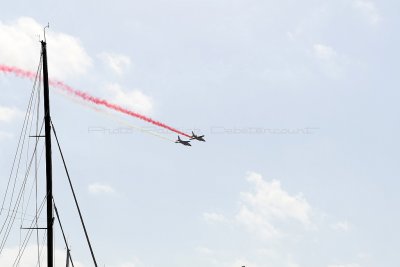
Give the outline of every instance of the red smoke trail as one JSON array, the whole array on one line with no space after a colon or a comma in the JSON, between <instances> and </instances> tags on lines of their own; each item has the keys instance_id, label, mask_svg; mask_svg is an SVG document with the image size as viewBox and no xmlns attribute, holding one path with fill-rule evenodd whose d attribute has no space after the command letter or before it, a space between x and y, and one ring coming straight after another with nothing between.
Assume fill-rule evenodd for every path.
<instances>
[{"instance_id":1,"label":"red smoke trail","mask_svg":"<svg viewBox=\"0 0 400 267\"><path fill-rule=\"evenodd\" d=\"M176 129L163 123L157 121L136 112L127 109L115 104L111 103L106 100L92 96L84 92L75 89L64 83L60 81L54 80L49 80L49 85L60 89L65 91L70 94L74 95L86 101L99 105L104 106L110 109L126 114L130 116L135 117L150 123L157 126L167 129L176 133L182 136L191 137L191 136ZM33 79L36 77L36 73L28 71L23 70L16 67L13 67L0 64L0 72L8 73L12 73L18 76Z\"/></svg>"},{"instance_id":2,"label":"red smoke trail","mask_svg":"<svg viewBox=\"0 0 400 267\"><path fill-rule=\"evenodd\" d=\"M3 65L0 64L0 71L6 73L14 73L15 75L24 77L28 78L33 79L36 77L36 73L30 71L26 71L15 67Z\"/></svg>"}]
</instances>

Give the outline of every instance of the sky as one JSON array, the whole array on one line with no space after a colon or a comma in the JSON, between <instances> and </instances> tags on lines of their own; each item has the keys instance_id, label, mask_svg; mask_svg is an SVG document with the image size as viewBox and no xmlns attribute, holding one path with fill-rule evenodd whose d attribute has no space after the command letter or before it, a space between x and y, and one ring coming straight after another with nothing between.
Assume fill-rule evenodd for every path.
<instances>
[{"instance_id":1,"label":"sky","mask_svg":"<svg viewBox=\"0 0 400 267\"><path fill-rule=\"evenodd\" d=\"M268 267L399 267L400 232L396 229L400 222L398 209L400 130L398 101L400 81L397 71L400 57L399 16L400 2L388 0L315 0L293 1L248 0L50 1L45 0L31 1L16 0L2 3L0 14L0 64L17 67L35 72L39 63L43 27L49 23L50 27L46 33L50 77L64 82L73 87L158 120L188 133L205 134L206 143L192 141L191 148L173 143L177 135L140 120L93 105L67 95L54 88L50 90L52 119L58 135L99 266L116 267ZM31 80L0 72L0 191L4 194L33 84ZM79 267L93 266L58 152L53 137L54 199L60 213L75 265ZM24 232L18 228L26 222L18 221L0 256L0 266L12 266ZM36 237L33 235L20 266L36 266ZM56 266L65 266L66 249L56 224ZM39 185L44 188L44 164L40 165ZM1 210L0 223L4 221L7 211ZM28 156L24 156L21 164L25 167Z\"/></svg>"}]
</instances>

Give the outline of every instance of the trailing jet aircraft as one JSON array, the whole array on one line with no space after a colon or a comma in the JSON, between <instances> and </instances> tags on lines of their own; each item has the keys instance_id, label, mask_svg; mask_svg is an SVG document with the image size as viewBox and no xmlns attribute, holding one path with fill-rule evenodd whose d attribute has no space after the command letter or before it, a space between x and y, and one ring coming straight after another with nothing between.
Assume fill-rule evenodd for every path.
<instances>
[{"instance_id":1,"label":"trailing jet aircraft","mask_svg":"<svg viewBox=\"0 0 400 267\"><path fill-rule=\"evenodd\" d=\"M191 146L190 141L187 141L181 140L179 135L178 134L178 140L174 142L176 143L179 143L186 146Z\"/></svg>"},{"instance_id":2,"label":"trailing jet aircraft","mask_svg":"<svg viewBox=\"0 0 400 267\"><path fill-rule=\"evenodd\" d=\"M198 136L192 131L192 137L189 139L191 140L195 139L196 140L205 142L204 135Z\"/></svg>"}]
</instances>

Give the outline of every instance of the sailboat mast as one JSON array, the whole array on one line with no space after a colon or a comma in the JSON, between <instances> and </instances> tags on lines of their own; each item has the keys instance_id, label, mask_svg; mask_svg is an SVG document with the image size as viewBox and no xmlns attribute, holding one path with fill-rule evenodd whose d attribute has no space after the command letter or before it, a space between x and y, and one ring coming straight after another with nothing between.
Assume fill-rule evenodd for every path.
<instances>
[{"instance_id":1,"label":"sailboat mast","mask_svg":"<svg viewBox=\"0 0 400 267\"><path fill-rule=\"evenodd\" d=\"M53 223L54 219L53 215L52 184L52 166L51 143L51 119L50 114L49 91L47 59L46 42L41 40L43 63L43 73L44 95L44 108L45 130L45 142L46 164L46 185L47 215L47 267L53 267Z\"/></svg>"}]
</instances>

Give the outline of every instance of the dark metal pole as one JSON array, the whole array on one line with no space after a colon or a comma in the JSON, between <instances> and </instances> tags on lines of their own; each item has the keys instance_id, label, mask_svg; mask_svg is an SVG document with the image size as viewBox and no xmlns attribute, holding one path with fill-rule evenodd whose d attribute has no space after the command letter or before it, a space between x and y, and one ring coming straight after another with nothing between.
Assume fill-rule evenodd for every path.
<instances>
[{"instance_id":1,"label":"dark metal pole","mask_svg":"<svg viewBox=\"0 0 400 267\"><path fill-rule=\"evenodd\" d=\"M70 250L71 249L67 248L67 256L66 263L66 267L69 267L69 260L70 254Z\"/></svg>"},{"instance_id":2,"label":"dark metal pole","mask_svg":"<svg viewBox=\"0 0 400 267\"><path fill-rule=\"evenodd\" d=\"M49 92L48 73L47 62L46 41L41 41L42 48L43 66L43 73L44 95L44 108L45 130L45 137L46 159L46 188L47 196L46 194L47 202L47 267L53 267L53 210L52 187L52 166L51 143L51 122L50 113Z\"/></svg>"},{"instance_id":3,"label":"dark metal pole","mask_svg":"<svg viewBox=\"0 0 400 267\"><path fill-rule=\"evenodd\" d=\"M71 261L72 265L72 267L74 267L74 262L73 264L72 257L70 251L70 250L65 234L62 226L61 221L57 208L56 204L53 201L54 205L54 208L59 225L62 233L63 237L67 250L67 267L69 267L69 261Z\"/></svg>"}]
</instances>

